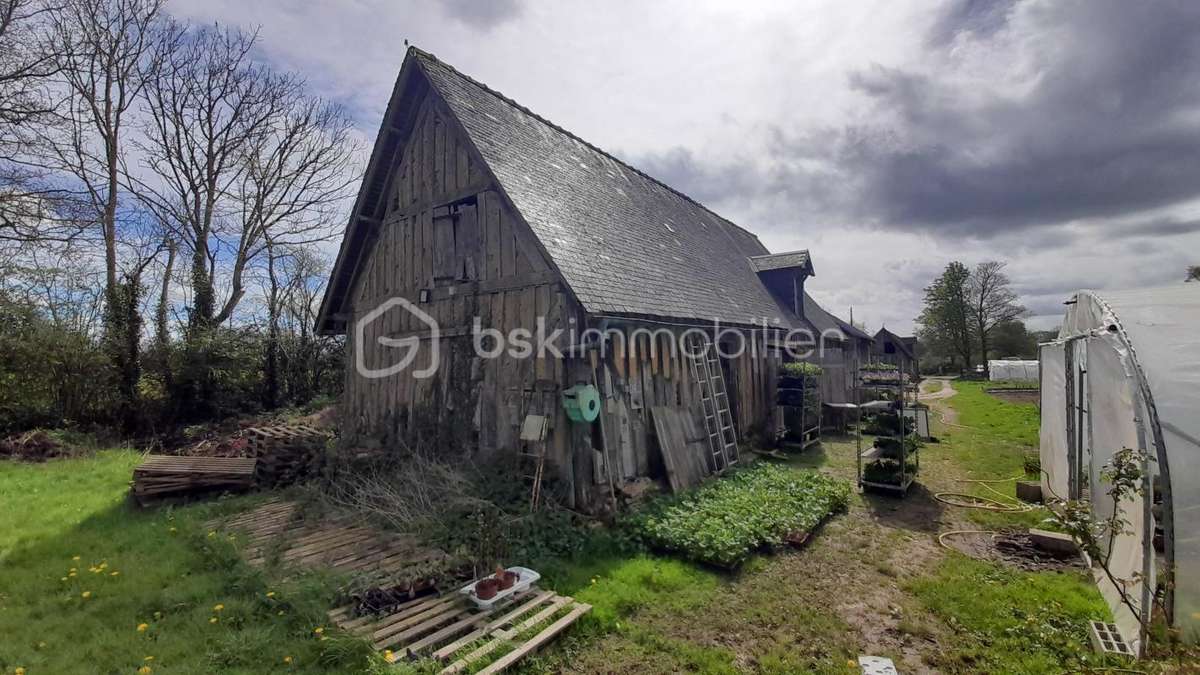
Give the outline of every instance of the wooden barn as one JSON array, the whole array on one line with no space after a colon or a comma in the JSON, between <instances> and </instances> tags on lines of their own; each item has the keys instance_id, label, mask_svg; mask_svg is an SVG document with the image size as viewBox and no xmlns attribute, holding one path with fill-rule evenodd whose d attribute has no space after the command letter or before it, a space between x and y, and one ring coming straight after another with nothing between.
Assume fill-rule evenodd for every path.
<instances>
[{"instance_id":1,"label":"wooden barn","mask_svg":"<svg viewBox=\"0 0 1200 675\"><path fill-rule=\"evenodd\" d=\"M903 337L895 334L885 328L881 328L875 335L872 350L872 361L892 364L902 369L907 375L915 377L919 372L919 364L916 349L917 341L915 337Z\"/></svg>"},{"instance_id":2,"label":"wooden barn","mask_svg":"<svg viewBox=\"0 0 1200 675\"><path fill-rule=\"evenodd\" d=\"M757 433L769 438L778 424L774 394L779 345L789 330L814 328L803 316L817 309L802 287L812 268L807 251L771 255L756 236L422 51L410 47L397 80L321 307L318 329L348 335L343 422L346 437L426 443L483 457L502 452L542 454L548 476L560 478L569 502L579 509L596 508L629 478L664 475L664 456L657 443L656 424L683 424L685 439L711 470L736 459L729 441ZM477 337L488 328L505 335L564 332L554 341L562 354L495 349L501 341ZM599 397L599 417L592 423L572 423L563 406L564 395L583 394L578 387L590 388ZM691 359L677 347L688 332L705 351ZM389 368L408 348L417 359L396 373Z\"/></svg>"}]
</instances>

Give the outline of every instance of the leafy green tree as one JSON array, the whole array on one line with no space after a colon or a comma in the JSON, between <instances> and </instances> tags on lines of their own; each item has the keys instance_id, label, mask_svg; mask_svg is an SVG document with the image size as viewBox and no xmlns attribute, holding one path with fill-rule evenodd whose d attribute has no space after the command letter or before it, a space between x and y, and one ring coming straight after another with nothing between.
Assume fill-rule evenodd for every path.
<instances>
[{"instance_id":1,"label":"leafy green tree","mask_svg":"<svg viewBox=\"0 0 1200 675\"><path fill-rule=\"evenodd\" d=\"M929 286L925 288L925 302L923 310L916 320L919 340L927 345L931 354L950 358L950 362L960 361L963 368L969 368L972 362L973 344L970 298L971 274L967 267L960 262L950 262L941 275Z\"/></svg>"},{"instance_id":2,"label":"leafy green tree","mask_svg":"<svg viewBox=\"0 0 1200 675\"><path fill-rule=\"evenodd\" d=\"M1016 319L1000 323L994 327L991 339L991 352L988 357L1001 358L1015 356L1028 359L1036 358L1038 340L1036 336L1027 330L1024 322Z\"/></svg>"},{"instance_id":3,"label":"leafy green tree","mask_svg":"<svg viewBox=\"0 0 1200 675\"><path fill-rule=\"evenodd\" d=\"M1200 265L1194 265L1187 268L1187 275L1185 281L1187 282L1196 281L1200 281Z\"/></svg>"}]
</instances>

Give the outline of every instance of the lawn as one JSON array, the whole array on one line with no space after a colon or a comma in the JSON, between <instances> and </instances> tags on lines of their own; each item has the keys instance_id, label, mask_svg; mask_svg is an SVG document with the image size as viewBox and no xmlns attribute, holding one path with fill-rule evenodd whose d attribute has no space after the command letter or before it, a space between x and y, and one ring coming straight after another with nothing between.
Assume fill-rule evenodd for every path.
<instances>
[{"instance_id":1,"label":"lawn","mask_svg":"<svg viewBox=\"0 0 1200 675\"><path fill-rule=\"evenodd\" d=\"M594 609L555 643L522 663L518 672L851 673L858 653L876 653L894 658L902 672L931 668L950 673L1043 673L1081 666L1084 619L1107 616L1103 602L1084 573L1022 572L948 551L937 545L937 533L962 527L1019 527L1038 522L1043 515L994 513L946 507L931 499L934 491L953 489L989 494L980 484L956 482L961 478L994 479L1023 475L1026 450L1036 438L1037 408L1006 403L984 393L981 383L954 382L959 426L935 425L940 441L923 448L921 485L907 499L851 493L847 512L828 518L803 548L756 552L731 572L643 548L623 529L594 528L577 554L527 561L543 573L544 586L593 605ZM337 579L256 571L240 561L232 541L203 527L207 518L250 508L260 497L240 497L176 508L139 509L126 502L127 483L138 454L115 450L38 465L0 463L0 509L11 515L0 532L0 632L0 671L24 667L27 673L120 672L207 673L314 672L385 672L381 662L364 644L323 625L324 611L335 603ZM832 438L772 470L850 480L854 475L854 441ZM437 672L428 663L386 672ZM1011 494L1012 482L989 484Z\"/></svg>"},{"instance_id":2,"label":"lawn","mask_svg":"<svg viewBox=\"0 0 1200 675\"><path fill-rule=\"evenodd\" d=\"M252 497L180 508L139 509L127 501L127 482L140 454L125 450L110 450L85 458L57 460L41 464L0 463L0 512L6 514L0 532L0 636L0 670L8 674L21 667L28 673L232 673L360 671L367 665L367 651L360 642L317 635L332 596L330 581L309 575L276 585L241 562L226 537L204 531L202 523L213 514L253 503Z\"/></svg>"}]
</instances>

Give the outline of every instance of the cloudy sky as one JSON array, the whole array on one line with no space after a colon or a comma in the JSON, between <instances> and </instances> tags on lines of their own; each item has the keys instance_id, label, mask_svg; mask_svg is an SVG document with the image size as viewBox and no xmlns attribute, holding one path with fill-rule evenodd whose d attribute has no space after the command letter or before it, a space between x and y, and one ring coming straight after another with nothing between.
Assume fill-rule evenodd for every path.
<instances>
[{"instance_id":1,"label":"cloudy sky","mask_svg":"<svg viewBox=\"0 0 1200 675\"><path fill-rule=\"evenodd\" d=\"M1004 260L1036 328L1054 327L1066 296L1074 289L1135 287L1180 282L1187 264L1200 264L1200 1L1127 2L1120 0L707 2L590 2L515 0L171 0L170 9L180 17L260 28L263 58L305 75L318 93L344 103L372 142L409 41L754 231L774 251L809 248L818 274L808 287L830 311L878 326L909 332L926 284L950 261Z\"/></svg>"}]
</instances>

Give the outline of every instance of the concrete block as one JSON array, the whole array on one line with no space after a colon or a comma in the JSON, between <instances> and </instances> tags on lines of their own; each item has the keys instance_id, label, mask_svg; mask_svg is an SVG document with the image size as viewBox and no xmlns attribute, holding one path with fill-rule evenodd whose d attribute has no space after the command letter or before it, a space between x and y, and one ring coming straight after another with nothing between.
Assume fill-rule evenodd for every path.
<instances>
[{"instance_id":1,"label":"concrete block","mask_svg":"<svg viewBox=\"0 0 1200 675\"><path fill-rule=\"evenodd\" d=\"M1022 501L1030 503L1042 503L1042 492L1040 483L1031 481L1016 481L1016 497Z\"/></svg>"},{"instance_id":2,"label":"concrete block","mask_svg":"<svg viewBox=\"0 0 1200 675\"><path fill-rule=\"evenodd\" d=\"M1063 554L1075 554L1079 551L1073 539L1068 535L1061 533L1031 528L1028 532L1032 542L1035 546L1045 551Z\"/></svg>"}]
</instances>

